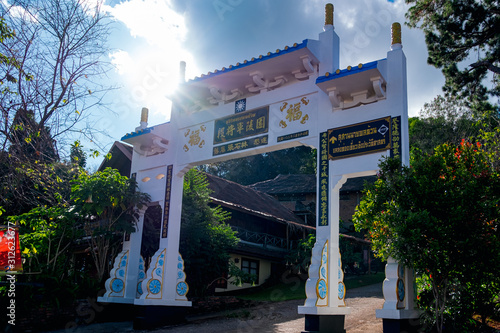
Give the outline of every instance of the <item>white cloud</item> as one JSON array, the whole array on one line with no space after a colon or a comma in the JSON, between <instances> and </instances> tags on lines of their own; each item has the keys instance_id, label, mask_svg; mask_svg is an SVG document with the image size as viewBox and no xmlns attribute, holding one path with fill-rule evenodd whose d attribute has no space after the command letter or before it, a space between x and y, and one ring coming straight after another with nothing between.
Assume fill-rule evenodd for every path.
<instances>
[{"instance_id":1,"label":"white cloud","mask_svg":"<svg viewBox=\"0 0 500 333\"><path fill-rule=\"evenodd\" d=\"M187 33L187 29L183 15L176 12L168 0L130 0L119 3L113 7L109 6L105 8L114 19L127 27L131 36L120 42L120 50L110 54L111 61L115 65L130 104L139 107L145 106L150 108L150 115L158 115L158 123L166 120L170 116L170 103L165 96L173 93L179 81L179 64L181 60L188 62L188 74L196 70L192 55L181 46Z\"/></svg>"},{"instance_id":2,"label":"white cloud","mask_svg":"<svg viewBox=\"0 0 500 333\"><path fill-rule=\"evenodd\" d=\"M122 75L126 73L128 69L132 67L133 65L133 61L129 54L125 51L121 50L119 50L110 54L109 57L111 58L111 62L115 65L116 68L118 73Z\"/></svg>"},{"instance_id":3,"label":"white cloud","mask_svg":"<svg viewBox=\"0 0 500 333\"><path fill-rule=\"evenodd\" d=\"M149 44L164 48L172 44L175 46L184 39L187 31L183 16L173 10L169 1L163 0L130 0L108 8L110 13L115 19L124 23L130 31L130 34L134 37L141 37L147 40Z\"/></svg>"}]
</instances>

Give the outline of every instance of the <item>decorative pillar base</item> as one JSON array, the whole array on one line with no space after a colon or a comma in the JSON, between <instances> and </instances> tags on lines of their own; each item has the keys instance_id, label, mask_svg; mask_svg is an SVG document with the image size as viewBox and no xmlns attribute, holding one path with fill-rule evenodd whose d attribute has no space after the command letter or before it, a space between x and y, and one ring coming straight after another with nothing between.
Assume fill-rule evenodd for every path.
<instances>
[{"instance_id":1,"label":"decorative pillar base","mask_svg":"<svg viewBox=\"0 0 500 333\"><path fill-rule=\"evenodd\" d=\"M185 322L185 318L187 311L187 307L171 306L136 306L136 313L133 324L133 328L136 330L149 330L168 325L172 325L179 324Z\"/></svg>"},{"instance_id":2,"label":"decorative pillar base","mask_svg":"<svg viewBox=\"0 0 500 333\"><path fill-rule=\"evenodd\" d=\"M415 333L422 332L423 326L420 317L421 312L417 310L412 310L402 309L398 310L382 309L376 309L376 317L382 319L383 319L383 333L397 333L401 332L410 333Z\"/></svg>"},{"instance_id":3,"label":"decorative pillar base","mask_svg":"<svg viewBox=\"0 0 500 333\"><path fill-rule=\"evenodd\" d=\"M414 319L383 319L383 333L398 333L402 332L409 333L417 333L424 332L424 328L421 323L419 318Z\"/></svg>"},{"instance_id":4,"label":"decorative pillar base","mask_svg":"<svg viewBox=\"0 0 500 333\"><path fill-rule=\"evenodd\" d=\"M97 300L100 303L109 303L128 304L134 304L135 299L130 298L114 297L108 297L102 296L104 297L98 297Z\"/></svg>"},{"instance_id":5,"label":"decorative pillar base","mask_svg":"<svg viewBox=\"0 0 500 333\"><path fill-rule=\"evenodd\" d=\"M346 330L344 328L345 319L345 315L313 315L305 314L305 330L301 333L346 333Z\"/></svg>"}]
</instances>

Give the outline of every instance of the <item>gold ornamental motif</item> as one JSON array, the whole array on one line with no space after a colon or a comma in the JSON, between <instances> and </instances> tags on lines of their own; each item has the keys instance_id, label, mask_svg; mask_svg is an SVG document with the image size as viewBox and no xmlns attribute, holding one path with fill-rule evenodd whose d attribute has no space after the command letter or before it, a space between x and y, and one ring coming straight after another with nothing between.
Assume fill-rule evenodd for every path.
<instances>
[{"instance_id":1,"label":"gold ornamental motif","mask_svg":"<svg viewBox=\"0 0 500 333\"><path fill-rule=\"evenodd\" d=\"M391 34L392 32L392 40L391 45L397 44L401 44L401 27L400 23L396 22L395 21L392 25Z\"/></svg>"}]
</instances>

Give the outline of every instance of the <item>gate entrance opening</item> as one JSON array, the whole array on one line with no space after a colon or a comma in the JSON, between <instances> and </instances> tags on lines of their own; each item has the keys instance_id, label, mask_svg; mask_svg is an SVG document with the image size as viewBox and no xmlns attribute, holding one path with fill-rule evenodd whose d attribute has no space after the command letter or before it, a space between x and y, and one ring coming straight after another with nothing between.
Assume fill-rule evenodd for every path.
<instances>
[{"instance_id":1,"label":"gate entrance opening","mask_svg":"<svg viewBox=\"0 0 500 333\"><path fill-rule=\"evenodd\" d=\"M182 202L183 175L194 166L304 145L317 149L317 179L316 236L306 288L307 300L297 311L306 316L306 331L323 331L332 325L339 326L338 332L343 332L343 319L350 311L345 302L345 289L339 247L339 190L349 178L376 175L380 158L391 155L408 165L409 159L406 69L406 59L402 50L400 25L393 23L391 47L385 58L343 69L339 68L339 38L333 26L333 5L327 4L324 29L317 40L309 39L184 82L174 97L170 122L147 127L147 109L143 109L140 126L121 139L134 147L131 171L138 181L140 190L150 194L153 202L157 202L163 211L159 248L153 256L147 272L141 271L142 260L140 254L144 215L143 211L136 230L124 244L106 283L106 293L98 301L178 308L190 306L183 259L179 253L179 240ZM414 308L414 287L412 271L393 261L388 261L384 286L384 308L377 311L377 316L390 323L417 317L418 313Z\"/></svg>"}]
</instances>

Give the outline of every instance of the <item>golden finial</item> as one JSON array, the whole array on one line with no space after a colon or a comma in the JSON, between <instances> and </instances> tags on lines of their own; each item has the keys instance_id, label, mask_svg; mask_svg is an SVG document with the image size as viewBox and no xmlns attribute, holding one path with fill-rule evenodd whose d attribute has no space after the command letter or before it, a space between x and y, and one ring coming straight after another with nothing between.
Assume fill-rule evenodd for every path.
<instances>
[{"instance_id":1,"label":"golden finial","mask_svg":"<svg viewBox=\"0 0 500 333\"><path fill-rule=\"evenodd\" d=\"M141 113L141 122L147 123L148 121L148 108L143 107Z\"/></svg>"},{"instance_id":2,"label":"golden finial","mask_svg":"<svg viewBox=\"0 0 500 333\"><path fill-rule=\"evenodd\" d=\"M325 5L325 25L329 25L333 26L333 18L334 8L333 4L329 3Z\"/></svg>"},{"instance_id":3,"label":"golden finial","mask_svg":"<svg viewBox=\"0 0 500 333\"><path fill-rule=\"evenodd\" d=\"M401 27L400 23L396 22L395 21L392 25L392 29L391 30L392 34L392 38L391 45L400 44L401 44Z\"/></svg>"}]
</instances>

